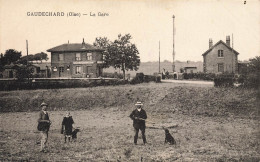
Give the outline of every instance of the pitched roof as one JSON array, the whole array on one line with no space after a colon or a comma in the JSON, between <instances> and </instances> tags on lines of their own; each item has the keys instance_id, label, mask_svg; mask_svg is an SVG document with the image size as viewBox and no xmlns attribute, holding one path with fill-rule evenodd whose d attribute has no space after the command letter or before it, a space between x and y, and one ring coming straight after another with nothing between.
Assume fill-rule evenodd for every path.
<instances>
[{"instance_id":1,"label":"pitched roof","mask_svg":"<svg viewBox=\"0 0 260 162\"><path fill-rule=\"evenodd\" d=\"M215 45L210 48L205 52L201 55L204 56L208 53L218 45L221 43L227 47L229 49L234 51L234 53L238 55L239 53L235 50L233 49L221 40L219 41L215 44Z\"/></svg>"},{"instance_id":2,"label":"pitched roof","mask_svg":"<svg viewBox=\"0 0 260 162\"><path fill-rule=\"evenodd\" d=\"M69 43L71 44L63 44L52 48L47 50L47 52L74 52L91 51L105 51L102 48L96 47L87 43L81 44L83 43L71 43L73 44Z\"/></svg>"},{"instance_id":3,"label":"pitched roof","mask_svg":"<svg viewBox=\"0 0 260 162\"><path fill-rule=\"evenodd\" d=\"M40 68L40 70L46 70L46 66L50 67L51 65L51 63L50 62L46 62L46 63L32 64L33 65Z\"/></svg>"}]
</instances>

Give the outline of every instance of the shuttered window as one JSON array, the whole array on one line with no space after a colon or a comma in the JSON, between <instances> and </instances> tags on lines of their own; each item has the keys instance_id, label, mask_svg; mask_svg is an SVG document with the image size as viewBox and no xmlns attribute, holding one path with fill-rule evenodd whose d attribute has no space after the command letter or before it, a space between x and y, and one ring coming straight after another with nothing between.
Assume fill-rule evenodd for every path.
<instances>
[{"instance_id":1,"label":"shuttered window","mask_svg":"<svg viewBox=\"0 0 260 162\"><path fill-rule=\"evenodd\" d=\"M81 74L82 68L81 70L81 66L76 66L76 74Z\"/></svg>"},{"instance_id":2,"label":"shuttered window","mask_svg":"<svg viewBox=\"0 0 260 162\"><path fill-rule=\"evenodd\" d=\"M59 56L58 60L59 58L59 61L63 61L64 59L64 54L59 54L58 58Z\"/></svg>"},{"instance_id":3,"label":"shuttered window","mask_svg":"<svg viewBox=\"0 0 260 162\"><path fill-rule=\"evenodd\" d=\"M81 59L81 54L80 53L76 53L76 61L80 61Z\"/></svg>"},{"instance_id":4,"label":"shuttered window","mask_svg":"<svg viewBox=\"0 0 260 162\"><path fill-rule=\"evenodd\" d=\"M218 50L218 57L224 57L223 52L223 50Z\"/></svg>"},{"instance_id":5,"label":"shuttered window","mask_svg":"<svg viewBox=\"0 0 260 162\"><path fill-rule=\"evenodd\" d=\"M87 60L90 61L92 60L92 53L87 53Z\"/></svg>"}]
</instances>

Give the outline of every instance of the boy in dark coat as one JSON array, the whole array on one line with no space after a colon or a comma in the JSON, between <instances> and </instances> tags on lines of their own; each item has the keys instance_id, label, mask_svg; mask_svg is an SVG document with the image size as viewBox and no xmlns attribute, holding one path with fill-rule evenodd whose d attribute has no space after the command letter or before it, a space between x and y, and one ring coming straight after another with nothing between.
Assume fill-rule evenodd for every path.
<instances>
[{"instance_id":1,"label":"boy in dark coat","mask_svg":"<svg viewBox=\"0 0 260 162\"><path fill-rule=\"evenodd\" d=\"M140 102L138 102L135 104L137 108L130 114L130 117L133 121L133 126L135 130L134 143L135 144L137 144L137 142L139 130L141 130L142 135L143 143L146 144L145 127L146 129L145 122L146 118L147 120L147 115L145 110L142 109L142 105L144 105Z\"/></svg>"},{"instance_id":2,"label":"boy in dark coat","mask_svg":"<svg viewBox=\"0 0 260 162\"><path fill-rule=\"evenodd\" d=\"M64 134L65 144L67 140L68 137L68 141L70 141L72 137L72 130L73 126L72 126L74 123L73 119L69 112L67 112L65 117L63 118L62 125L61 134Z\"/></svg>"}]
</instances>

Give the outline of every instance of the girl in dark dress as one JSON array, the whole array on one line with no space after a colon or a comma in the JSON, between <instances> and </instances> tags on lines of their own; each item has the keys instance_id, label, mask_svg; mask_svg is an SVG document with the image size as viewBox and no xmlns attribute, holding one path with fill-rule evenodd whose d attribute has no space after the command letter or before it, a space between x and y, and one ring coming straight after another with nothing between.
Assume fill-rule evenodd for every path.
<instances>
[{"instance_id":1,"label":"girl in dark dress","mask_svg":"<svg viewBox=\"0 0 260 162\"><path fill-rule=\"evenodd\" d=\"M69 112L67 112L65 117L63 118L62 125L61 133L64 134L65 144L67 140L68 137L68 141L70 141L72 137L72 130L73 126L72 126L74 123L73 119Z\"/></svg>"}]
</instances>

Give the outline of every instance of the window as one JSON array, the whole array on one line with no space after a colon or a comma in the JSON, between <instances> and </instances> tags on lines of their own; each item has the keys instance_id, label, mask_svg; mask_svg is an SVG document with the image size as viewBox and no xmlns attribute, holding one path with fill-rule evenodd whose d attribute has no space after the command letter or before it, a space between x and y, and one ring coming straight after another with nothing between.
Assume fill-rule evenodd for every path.
<instances>
[{"instance_id":1,"label":"window","mask_svg":"<svg viewBox=\"0 0 260 162\"><path fill-rule=\"evenodd\" d=\"M224 64L223 63L219 63L218 66L218 72L222 72L223 74L224 70Z\"/></svg>"},{"instance_id":2,"label":"window","mask_svg":"<svg viewBox=\"0 0 260 162\"><path fill-rule=\"evenodd\" d=\"M223 50L218 50L218 57L224 57L223 52Z\"/></svg>"},{"instance_id":3,"label":"window","mask_svg":"<svg viewBox=\"0 0 260 162\"><path fill-rule=\"evenodd\" d=\"M59 71L60 73L64 72L64 67L59 67Z\"/></svg>"},{"instance_id":4,"label":"window","mask_svg":"<svg viewBox=\"0 0 260 162\"><path fill-rule=\"evenodd\" d=\"M76 53L76 60L79 61L81 60L81 54L80 53Z\"/></svg>"},{"instance_id":5,"label":"window","mask_svg":"<svg viewBox=\"0 0 260 162\"><path fill-rule=\"evenodd\" d=\"M81 74L81 66L76 66L76 74Z\"/></svg>"},{"instance_id":6,"label":"window","mask_svg":"<svg viewBox=\"0 0 260 162\"><path fill-rule=\"evenodd\" d=\"M64 55L63 54L59 54L59 61L63 61L64 59Z\"/></svg>"},{"instance_id":7,"label":"window","mask_svg":"<svg viewBox=\"0 0 260 162\"><path fill-rule=\"evenodd\" d=\"M87 53L87 60L92 60L92 53Z\"/></svg>"}]
</instances>

